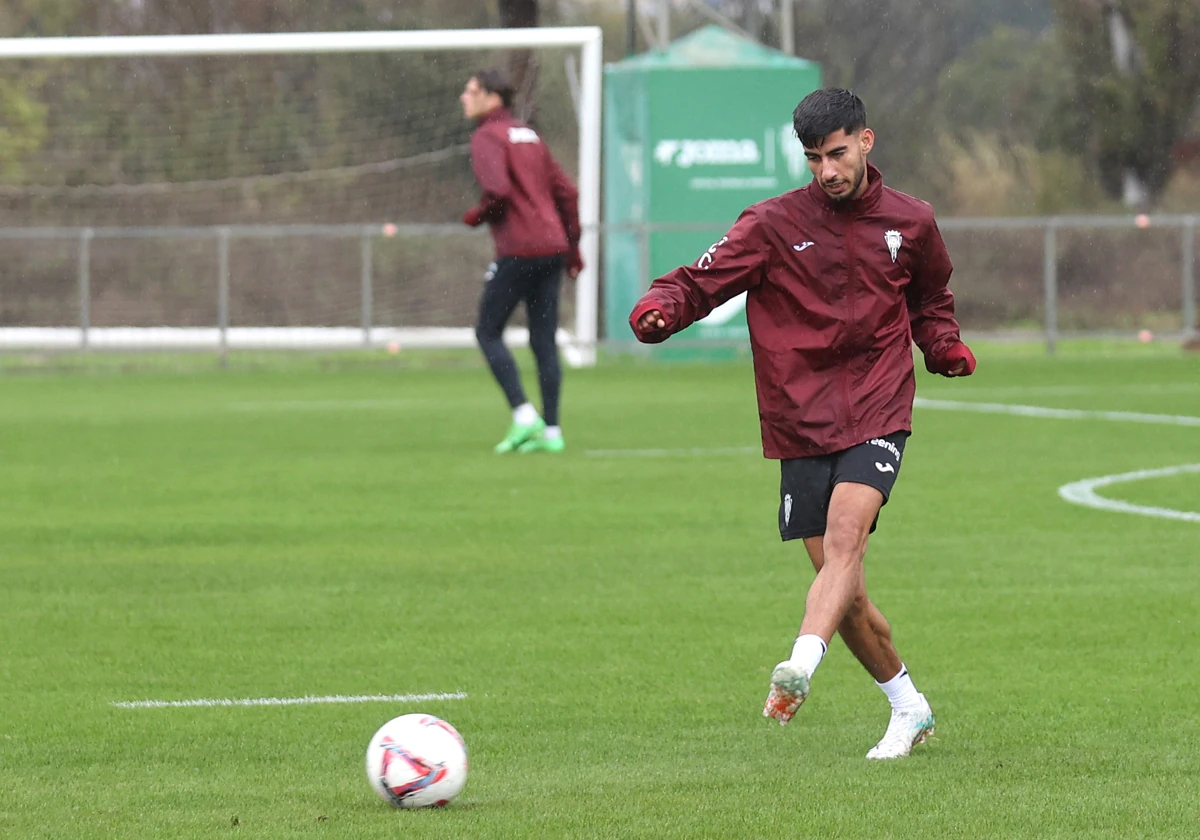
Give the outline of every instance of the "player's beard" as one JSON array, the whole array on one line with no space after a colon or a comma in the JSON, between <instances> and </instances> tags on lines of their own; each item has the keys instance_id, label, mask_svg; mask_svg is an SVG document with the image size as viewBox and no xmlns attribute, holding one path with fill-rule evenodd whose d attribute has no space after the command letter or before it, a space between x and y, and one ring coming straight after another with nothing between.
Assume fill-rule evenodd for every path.
<instances>
[{"instance_id":1,"label":"player's beard","mask_svg":"<svg viewBox=\"0 0 1200 840\"><path fill-rule=\"evenodd\" d=\"M834 202L843 202L851 200L857 193L865 177L867 166L864 158L855 171L851 188L842 195L838 196L828 196Z\"/></svg>"}]
</instances>

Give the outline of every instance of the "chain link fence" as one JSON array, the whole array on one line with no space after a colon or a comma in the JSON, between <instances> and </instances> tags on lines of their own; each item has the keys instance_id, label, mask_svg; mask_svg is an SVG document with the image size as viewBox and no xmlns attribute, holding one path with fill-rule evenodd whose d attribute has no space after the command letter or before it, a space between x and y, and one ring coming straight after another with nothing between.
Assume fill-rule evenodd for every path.
<instances>
[{"instance_id":1,"label":"chain link fence","mask_svg":"<svg viewBox=\"0 0 1200 840\"><path fill-rule=\"evenodd\" d=\"M0 349L189 349L383 347L394 340L412 346L470 346L481 277L493 255L488 235L451 223L180 227L52 227L0 229ZM1161 216L943 219L939 222L956 267L952 282L960 321L967 332L1036 331L1052 354L1060 338L1083 335L1130 335L1146 328L1163 338L1196 339L1195 229L1200 216ZM719 238L723 225L638 225L635 232L644 242L656 230L711 230ZM569 283L563 293L562 324L575 325L575 288ZM623 324L601 326L601 336L626 328Z\"/></svg>"},{"instance_id":2,"label":"chain link fence","mask_svg":"<svg viewBox=\"0 0 1200 840\"><path fill-rule=\"evenodd\" d=\"M1189 341L1197 339L1197 295L1195 273L1195 233L1200 216L1182 215L1133 216L1070 216L1007 218L947 218L938 221L955 267L951 284L956 300L956 314L965 332L976 333L1040 335L1052 355L1059 340L1067 337L1132 335L1147 329L1161 338ZM650 263L649 243L652 232L706 231L716 240L727 228L711 224L615 224L607 229L636 237L640 244L640 262L644 269Z\"/></svg>"}]
</instances>

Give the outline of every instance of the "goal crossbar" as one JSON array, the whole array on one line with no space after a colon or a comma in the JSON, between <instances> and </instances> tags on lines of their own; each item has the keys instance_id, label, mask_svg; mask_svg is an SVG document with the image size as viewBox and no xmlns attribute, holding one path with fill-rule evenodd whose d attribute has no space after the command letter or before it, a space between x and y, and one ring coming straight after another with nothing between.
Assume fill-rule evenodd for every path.
<instances>
[{"instance_id":1,"label":"goal crossbar","mask_svg":"<svg viewBox=\"0 0 1200 840\"><path fill-rule=\"evenodd\" d=\"M478 50L564 46L581 47L600 42L602 37L600 27L547 27L539 28L283 33L256 33L185 35L25 38L0 38L0 58L9 59L88 57L198 56L342 52L382 52L450 49Z\"/></svg>"},{"instance_id":2,"label":"goal crossbar","mask_svg":"<svg viewBox=\"0 0 1200 840\"><path fill-rule=\"evenodd\" d=\"M579 85L579 210L582 233L580 248L585 265L577 280L575 332L571 339L577 364L594 364L598 331L598 284L602 84L602 29L593 26L537 28L288 33L26 38L0 38L0 59L88 58L170 56L216 56L319 53L411 52L416 51L517 49L547 47L573 47L581 49Z\"/></svg>"}]
</instances>

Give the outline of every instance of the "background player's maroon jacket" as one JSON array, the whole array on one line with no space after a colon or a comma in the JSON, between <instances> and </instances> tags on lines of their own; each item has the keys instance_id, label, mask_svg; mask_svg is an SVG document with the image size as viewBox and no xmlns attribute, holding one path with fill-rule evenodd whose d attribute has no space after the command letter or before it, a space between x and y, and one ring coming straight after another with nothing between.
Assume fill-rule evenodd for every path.
<instances>
[{"instance_id":1,"label":"background player's maroon jacket","mask_svg":"<svg viewBox=\"0 0 1200 840\"><path fill-rule=\"evenodd\" d=\"M915 340L932 372L947 373L962 347L948 283L953 268L929 204L884 186L878 169L869 165L868 188L862 198L842 204L833 202L815 183L748 207L729 232L693 265L678 268L655 281L630 314L631 327L652 308L662 311L667 327L638 334L639 341L658 342L709 314L714 307L745 291L765 457L787 459L835 452L894 431L910 431L915 384L911 342Z\"/></svg>"},{"instance_id":2,"label":"background player's maroon jacket","mask_svg":"<svg viewBox=\"0 0 1200 840\"><path fill-rule=\"evenodd\" d=\"M473 226L489 222L498 257L530 257L575 253L580 236L578 213L578 192L535 131L514 118L506 109L498 108L481 118L470 142L473 169L482 192L479 205L465 213L463 221Z\"/></svg>"}]
</instances>

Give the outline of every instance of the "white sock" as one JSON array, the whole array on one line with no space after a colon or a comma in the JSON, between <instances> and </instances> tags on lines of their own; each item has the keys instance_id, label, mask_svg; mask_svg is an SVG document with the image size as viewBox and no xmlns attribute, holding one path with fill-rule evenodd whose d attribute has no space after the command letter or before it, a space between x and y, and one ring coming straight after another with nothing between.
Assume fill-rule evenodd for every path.
<instances>
[{"instance_id":1,"label":"white sock","mask_svg":"<svg viewBox=\"0 0 1200 840\"><path fill-rule=\"evenodd\" d=\"M884 683L876 683L887 696L893 709L897 711L904 711L919 708L922 704L922 696L916 689L906 667L902 663L900 672L890 680Z\"/></svg>"},{"instance_id":2,"label":"white sock","mask_svg":"<svg viewBox=\"0 0 1200 840\"><path fill-rule=\"evenodd\" d=\"M790 661L799 665L806 671L811 678L827 650L827 646L822 638L814 634L806 634L798 637L793 648Z\"/></svg>"},{"instance_id":3,"label":"white sock","mask_svg":"<svg viewBox=\"0 0 1200 840\"><path fill-rule=\"evenodd\" d=\"M513 418L514 422L520 425L529 425L535 422L538 418L538 413L531 403L526 402L517 407L513 411Z\"/></svg>"},{"instance_id":4,"label":"white sock","mask_svg":"<svg viewBox=\"0 0 1200 840\"><path fill-rule=\"evenodd\" d=\"M557 439L562 437L561 427L557 426L547 426L544 432L544 438L548 440L551 439Z\"/></svg>"}]
</instances>

